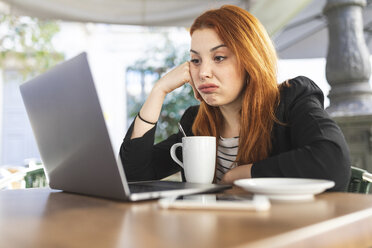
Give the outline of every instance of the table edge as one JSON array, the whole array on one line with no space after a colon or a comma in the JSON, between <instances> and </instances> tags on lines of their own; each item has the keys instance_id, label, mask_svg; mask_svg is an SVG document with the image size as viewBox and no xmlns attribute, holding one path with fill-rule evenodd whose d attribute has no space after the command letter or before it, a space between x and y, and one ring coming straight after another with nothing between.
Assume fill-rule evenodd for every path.
<instances>
[{"instance_id":1,"label":"table edge","mask_svg":"<svg viewBox=\"0 0 372 248\"><path fill-rule=\"evenodd\" d=\"M273 247L273 243L275 247L284 247L289 245L303 240L332 230L361 220L365 218L372 217L372 208L368 208L360 211L345 215L337 217L333 219L314 224L291 231L271 237L256 241L239 247L249 247L260 248Z\"/></svg>"}]
</instances>

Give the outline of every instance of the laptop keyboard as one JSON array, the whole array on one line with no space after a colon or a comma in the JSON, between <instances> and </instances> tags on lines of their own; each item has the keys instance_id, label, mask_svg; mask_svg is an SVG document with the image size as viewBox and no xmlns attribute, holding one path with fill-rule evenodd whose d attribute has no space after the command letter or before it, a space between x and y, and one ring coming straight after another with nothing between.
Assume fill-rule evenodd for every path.
<instances>
[{"instance_id":1,"label":"laptop keyboard","mask_svg":"<svg viewBox=\"0 0 372 248\"><path fill-rule=\"evenodd\" d=\"M161 185L157 185L160 183L135 183L133 184L129 183L129 188L131 193L138 193L149 192L160 191L177 190L181 188L178 182L178 187L170 187L173 185L168 185L170 186L169 188L167 184Z\"/></svg>"}]
</instances>

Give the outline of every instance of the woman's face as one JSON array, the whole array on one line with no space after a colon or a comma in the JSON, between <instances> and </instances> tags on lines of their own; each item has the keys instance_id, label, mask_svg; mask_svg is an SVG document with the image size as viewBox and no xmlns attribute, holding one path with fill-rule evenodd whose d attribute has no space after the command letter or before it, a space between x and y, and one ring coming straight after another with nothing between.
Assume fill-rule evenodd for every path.
<instances>
[{"instance_id":1,"label":"woman's face","mask_svg":"<svg viewBox=\"0 0 372 248\"><path fill-rule=\"evenodd\" d=\"M207 104L213 106L235 106L240 107L241 103L241 93L245 85L243 71L238 66L237 58L232 52L221 40L217 34L213 29L205 28L194 31L191 37L191 50L190 73L196 89Z\"/></svg>"}]
</instances>

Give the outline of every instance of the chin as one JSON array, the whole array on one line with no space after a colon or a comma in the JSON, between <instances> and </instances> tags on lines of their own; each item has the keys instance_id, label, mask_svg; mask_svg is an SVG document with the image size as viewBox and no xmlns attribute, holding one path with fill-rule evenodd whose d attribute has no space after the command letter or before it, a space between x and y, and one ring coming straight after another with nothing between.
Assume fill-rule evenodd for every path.
<instances>
[{"instance_id":1,"label":"chin","mask_svg":"<svg viewBox=\"0 0 372 248\"><path fill-rule=\"evenodd\" d=\"M208 101L204 100L207 105L214 107L218 107L221 105L217 103L219 102L213 101Z\"/></svg>"},{"instance_id":2,"label":"chin","mask_svg":"<svg viewBox=\"0 0 372 248\"><path fill-rule=\"evenodd\" d=\"M210 106L217 107L221 105L220 102L215 96L211 95L207 95L203 97L204 102L208 105Z\"/></svg>"},{"instance_id":3,"label":"chin","mask_svg":"<svg viewBox=\"0 0 372 248\"><path fill-rule=\"evenodd\" d=\"M221 105L215 104L210 104L208 103L206 104L212 107L219 107Z\"/></svg>"}]
</instances>

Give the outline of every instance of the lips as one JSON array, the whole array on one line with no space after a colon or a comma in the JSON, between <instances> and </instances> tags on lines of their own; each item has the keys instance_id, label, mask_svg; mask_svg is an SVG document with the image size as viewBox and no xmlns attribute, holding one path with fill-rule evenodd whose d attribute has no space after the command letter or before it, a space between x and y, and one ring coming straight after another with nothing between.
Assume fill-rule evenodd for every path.
<instances>
[{"instance_id":1,"label":"lips","mask_svg":"<svg viewBox=\"0 0 372 248\"><path fill-rule=\"evenodd\" d=\"M214 84L209 83L205 83L205 84L200 85L198 88L199 91L203 93L211 93L218 89L218 86Z\"/></svg>"}]
</instances>

